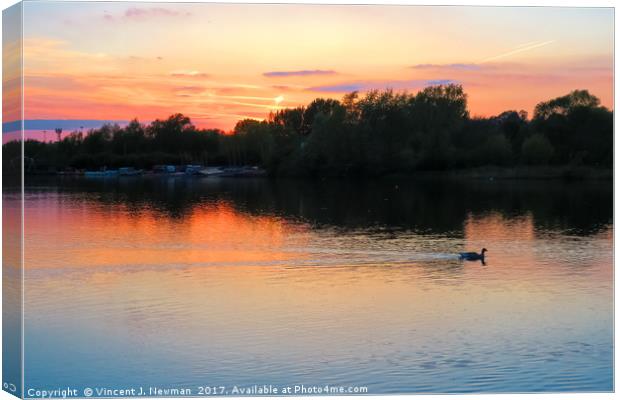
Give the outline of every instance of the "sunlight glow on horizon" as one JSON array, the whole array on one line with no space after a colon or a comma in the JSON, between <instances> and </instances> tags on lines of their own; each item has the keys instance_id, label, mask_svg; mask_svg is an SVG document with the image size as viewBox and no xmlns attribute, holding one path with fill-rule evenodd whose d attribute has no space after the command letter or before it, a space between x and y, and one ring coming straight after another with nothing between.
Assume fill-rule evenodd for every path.
<instances>
[{"instance_id":1,"label":"sunlight glow on horizon","mask_svg":"<svg viewBox=\"0 0 620 400\"><path fill-rule=\"evenodd\" d=\"M536 103L563 95L575 89L586 89L601 99L602 104L613 109L613 9L580 8L364 6L313 5L145 3L33 3L24 3L24 97L26 119L152 120L180 112L189 116L198 127L231 130L240 118L265 119L272 110L306 105L319 96L340 99L348 92L390 88L415 92L434 82L461 83L467 93L471 116L491 116L507 110L525 110L531 113Z\"/></svg>"}]
</instances>

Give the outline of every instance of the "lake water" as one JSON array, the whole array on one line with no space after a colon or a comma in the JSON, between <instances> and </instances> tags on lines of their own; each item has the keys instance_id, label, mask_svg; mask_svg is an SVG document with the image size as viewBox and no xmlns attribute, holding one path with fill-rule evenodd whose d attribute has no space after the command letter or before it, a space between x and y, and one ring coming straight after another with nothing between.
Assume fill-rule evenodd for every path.
<instances>
[{"instance_id":1,"label":"lake water","mask_svg":"<svg viewBox=\"0 0 620 400\"><path fill-rule=\"evenodd\" d=\"M590 183L479 181L302 182L241 179L133 178L129 179L28 179L25 200L25 389L34 389L83 388L188 388L197 396L200 386L249 387L253 385L366 386L369 393L561 392L613 390L613 269L612 184L608 181ZM488 248L486 264L458 260L457 252L478 250Z\"/></svg>"}]
</instances>

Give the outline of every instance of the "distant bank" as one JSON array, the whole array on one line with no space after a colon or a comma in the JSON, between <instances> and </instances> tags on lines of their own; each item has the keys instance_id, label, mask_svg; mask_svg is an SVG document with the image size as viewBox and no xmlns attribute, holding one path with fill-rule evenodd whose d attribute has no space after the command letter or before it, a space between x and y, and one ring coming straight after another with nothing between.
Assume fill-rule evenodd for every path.
<instances>
[{"instance_id":1,"label":"distant bank","mask_svg":"<svg viewBox=\"0 0 620 400\"><path fill-rule=\"evenodd\" d=\"M131 168L124 168L94 171L82 170L50 171L25 171L26 176L82 176L92 178L103 177L108 178L121 177L156 177L165 178L178 177L201 178L256 178L318 180L330 179L361 180L419 179L430 180L437 179L476 180L613 180L613 170L608 168L600 168L585 166L533 166L499 167L489 166L463 169L435 171L418 171L407 173L395 173L373 176L289 176L282 176L270 174L265 170L255 166L245 166L233 167L225 166L205 167L191 166L191 169L184 166L167 166L167 169L155 168L151 170L135 170Z\"/></svg>"},{"instance_id":2,"label":"distant bank","mask_svg":"<svg viewBox=\"0 0 620 400\"><path fill-rule=\"evenodd\" d=\"M600 168L585 166L531 166L499 167L487 166L482 167L441 171L419 171L412 174L418 178L436 179L445 178L458 179L509 180L511 179L520 180L609 180L613 179L613 170L608 168ZM386 176L390 178L405 178L412 175L391 174Z\"/></svg>"},{"instance_id":3,"label":"distant bank","mask_svg":"<svg viewBox=\"0 0 620 400\"><path fill-rule=\"evenodd\" d=\"M564 96L538 103L531 119L525 111L509 110L493 117L471 117L467 108L467 96L460 85L441 85L426 88L415 94L390 91L371 91L362 96L355 92L344 96L342 101L320 98L303 107L282 109L272 113L264 120L245 119L238 122L232 132L196 128L187 116L178 113L145 125L134 119L124 126L108 125L85 132L77 131L53 143L34 140L12 141L3 144L3 167L5 171L20 167L23 156L24 169L30 173L38 172L78 174L82 171L92 171L93 175L114 175L110 170L130 169L152 171L162 165L177 167L254 166L275 177L339 178L381 178L394 175L402 177L445 176L497 179L576 179L611 178L613 166L613 112L600 105L599 99L585 90L575 90ZM61 137L61 128L54 131Z\"/></svg>"}]
</instances>

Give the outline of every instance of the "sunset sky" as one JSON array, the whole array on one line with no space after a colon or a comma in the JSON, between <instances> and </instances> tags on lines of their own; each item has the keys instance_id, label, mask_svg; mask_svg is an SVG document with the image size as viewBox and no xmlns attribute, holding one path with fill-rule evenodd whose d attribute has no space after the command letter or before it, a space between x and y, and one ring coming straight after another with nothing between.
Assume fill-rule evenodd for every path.
<instances>
[{"instance_id":1,"label":"sunset sky","mask_svg":"<svg viewBox=\"0 0 620 400\"><path fill-rule=\"evenodd\" d=\"M468 94L471 115L489 116L511 109L531 111L537 102L585 88L600 98L605 106L613 108L613 9L558 8L280 5L137 3L82 3L28 2L24 4L24 29L25 119L129 120L135 117L144 122L179 112L189 115L198 126L231 130L237 120L244 118L264 119L271 110L307 104L316 97L341 98L346 91L390 88L414 92L433 83L461 83Z\"/></svg>"}]
</instances>

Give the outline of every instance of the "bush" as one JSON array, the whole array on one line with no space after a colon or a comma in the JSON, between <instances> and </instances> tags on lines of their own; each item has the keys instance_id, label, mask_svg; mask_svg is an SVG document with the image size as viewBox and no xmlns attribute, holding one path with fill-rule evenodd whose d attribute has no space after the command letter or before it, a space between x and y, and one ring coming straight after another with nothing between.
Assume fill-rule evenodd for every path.
<instances>
[{"instance_id":1,"label":"bush","mask_svg":"<svg viewBox=\"0 0 620 400\"><path fill-rule=\"evenodd\" d=\"M527 139L523 144L522 149L522 156L525 163L533 165L547 164L552 157L554 153L553 147L547 138L540 134L535 134Z\"/></svg>"},{"instance_id":2,"label":"bush","mask_svg":"<svg viewBox=\"0 0 620 400\"><path fill-rule=\"evenodd\" d=\"M479 164L482 165L486 164L501 165L507 165L512 163L512 151L510 143L504 134L494 134L488 138L480 150L479 155Z\"/></svg>"}]
</instances>

